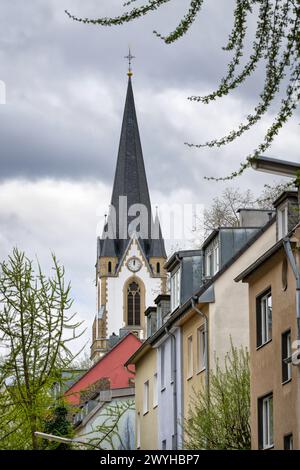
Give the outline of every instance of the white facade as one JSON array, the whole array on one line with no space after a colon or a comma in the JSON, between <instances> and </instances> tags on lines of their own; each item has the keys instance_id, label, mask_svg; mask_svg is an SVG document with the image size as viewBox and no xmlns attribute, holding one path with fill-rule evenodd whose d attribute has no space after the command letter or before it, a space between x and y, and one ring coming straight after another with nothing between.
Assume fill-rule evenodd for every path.
<instances>
[{"instance_id":1,"label":"white facade","mask_svg":"<svg viewBox=\"0 0 300 470\"><path fill-rule=\"evenodd\" d=\"M239 274L264 253L276 242L276 224L272 224L223 274L214 282L215 302L210 304L209 309L209 343L210 367L214 368L215 364L214 357L217 356L221 362L224 360L226 354L230 351L231 345L230 343L231 339L235 347L243 346L249 348L249 307L248 284L234 282L234 280Z\"/></svg>"},{"instance_id":2,"label":"white facade","mask_svg":"<svg viewBox=\"0 0 300 470\"><path fill-rule=\"evenodd\" d=\"M110 433L109 437L101 442L101 449L108 450L134 450L135 446L135 421L134 398L134 390L119 389L110 392L113 396L107 401L102 401L88 414L83 418L82 422L75 430L75 437L84 442L90 442L97 446L104 433L99 431L103 425L107 426L107 430L112 429L118 419L118 422L115 431ZM125 411L121 410L123 406Z\"/></svg>"},{"instance_id":3,"label":"white facade","mask_svg":"<svg viewBox=\"0 0 300 470\"><path fill-rule=\"evenodd\" d=\"M165 449L169 450L182 448L182 425L181 425L183 413L182 404L182 383L181 379L182 373L182 337L180 328L170 330L175 338L166 334L157 346L158 350L157 359L157 372L158 378L157 382L158 388L158 449ZM176 352L176 372L174 369L174 348ZM173 341L176 341L176 347L172 344Z\"/></svg>"},{"instance_id":4,"label":"white facade","mask_svg":"<svg viewBox=\"0 0 300 470\"><path fill-rule=\"evenodd\" d=\"M107 300L106 309L108 313L108 335L109 337L112 333L119 334L119 329L125 327L124 310L124 287L129 279L135 280L133 279L136 278L138 282L143 284L145 292L145 308L154 304L154 300L161 292L161 288L162 282L161 277L154 277L149 266L147 261L143 255L137 240L134 237L131 241L119 268L115 276L109 277L107 279ZM139 271L134 274L127 266L128 260L134 257L138 258L141 261L142 265ZM143 315L144 311L141 311L141 315Z\"/></svg>"}]
</instances>

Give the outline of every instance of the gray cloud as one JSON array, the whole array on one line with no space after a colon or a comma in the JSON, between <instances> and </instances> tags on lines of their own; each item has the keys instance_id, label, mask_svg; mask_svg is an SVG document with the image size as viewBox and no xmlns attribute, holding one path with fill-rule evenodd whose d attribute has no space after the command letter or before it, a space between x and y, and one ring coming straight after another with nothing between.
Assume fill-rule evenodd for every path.
<instances>
[{"instance_id":1,"label":"gray cloud","mask_svg":"<svg viewBox=\"0 0 300 470\"><path fill-rule=\"evenodd\" d=\"M24 247L31 255L36 253L47 263L50 250L54 250L62 259L73 282L77 308L89 323L95 311L93 288L97 205L109 202L117 154L127 81L125 56L130 43L136 58L134 65L134 90L148 179L153 202L178 200L208 204L226 185L203 181L203 175L225 175L237 168L240 162L263 137L266 126L271 123L272 113L251 132L230 146L220 149L189 149L183 145L185 141L199 143L222 135L238 125L254 107L263 81L263 70L259 69L253 78L231 96L210 106L194 104L185 99L191 94L204 94L215 88L225 71L228 55L221 50L232 25L232 1L207 1L201 15L185 38L173 45L167 46L151 34L154 28L165 34L175 27L189 3L179 0L142 20L119 28L103 28L73 23L64 14L65 7L80 16L117 15L123 3L118 0L64 0L2 0L0 23L0 79L7 84L7 104L0 106L0 249L3 258L14 245ZM299 113L278 136L268 155L299 161ZM232 184L259 192L265 183L274 178L250 171ZM252 24L249 29L250 39L253 32Z\"/></svg>"},{"instance_id":2,"label":"gray cloud","mask_svg":"<svg viewBox=\"0 0 300 470\"><path fill-rule=\"evenodd\" d=\"M215 87L223 73L228 57L221 49L226 40L232 21L231 1L221 8L220 3L206 2L202 13L187 36L174 45L167 46L151 34L154 27L165 33L174 27L187 6L181 0L142 20L119 28L103 28L75 23L69 20L64 13L65 7L82 16L95 16L120 12L120 1L99 2L95 0L84 2L52 0L45 2L31 0L25 3L20 0L5 1L0 22L0 41L1 77L7 84L8 105L0 108L1 122L0 133L2 161L1 178L20 176L29 178L52 177L78 179L96 179L111 182L116 156L126 83L126 63L122 59L130 42L137 57L134 65L136 96L142 96L147 91L148 101L143 104L146 109L137 101L145 154L151 157L149 175L155 185L159 183L159 174L154 170L159 167L162 181L168 176L169 182L189 185L193 171L187 167L182 155L189 159L192 152L182 145L189 137L189 121L179 134L168 118L173 103L165 103L164 120L158 109L152 108L151 118L147 119L149 109L157 96L161 96L171 88L182 91L182 105L191 109L197 108L199 115L198 137L201 142L207 140L207 136L218 137L214 131L215 123L209 120L209 108L184 101L189 94L206 93ZM258 91L257 83L263 77L259 74L233 96L245 105L245 110L236 121L235 126L254 106ZM223 152L223 158L228 153L226 149L219 152L212 151L198 152L199 164L209 175L215 172L214 154ZM234 149L233 168L247 152L245 142L242 138ZM231 130L233 123L225 100L218 102L219 113L227 117L229 124L225 130ZM174 172L174 158L178 163L178 177ZM95 88L92 97L91 82Z\"/></svg>"}]
</instances>

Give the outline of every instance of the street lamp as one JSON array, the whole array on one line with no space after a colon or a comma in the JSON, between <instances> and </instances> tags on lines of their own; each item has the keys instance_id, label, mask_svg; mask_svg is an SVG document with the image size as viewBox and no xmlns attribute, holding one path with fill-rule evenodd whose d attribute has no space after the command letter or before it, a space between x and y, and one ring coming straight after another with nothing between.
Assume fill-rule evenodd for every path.
<instances>
[{"instance_id":1,"label":"street lamp","mask_svg":"<svg viewBox=\"0 0 300 470\"><path fill-rule=\"evenodd\" d=\"M76 438L67 438L63 437L36 431L34 434L38 437L39 437L46 440L51 441L67 444L79 444L91 447L91 448L99 450L99 447L98 447L94 445L80 440Z\"/></svg>"},{"instance_id":2,"label":"street lamp","mask_svg":"<svg viewBox=\"0 0 300 470\"><path fill-rule=\"evenodd\" d=\"M277 175L289 177L296 177L300 170L300 164L294 162L290 162L278 159L263 156L259 156L258 158L253 160L251 163L252 168L259 171L270 173Z\"/></svg>"}]
</instances>

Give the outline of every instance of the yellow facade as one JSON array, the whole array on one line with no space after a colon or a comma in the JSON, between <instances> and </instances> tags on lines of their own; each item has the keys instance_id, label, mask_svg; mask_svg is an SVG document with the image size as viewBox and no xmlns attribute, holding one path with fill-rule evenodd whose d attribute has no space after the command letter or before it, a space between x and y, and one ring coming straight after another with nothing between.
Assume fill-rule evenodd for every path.
<instances>
[{"instance_id":1,"label":"yellow facade","mask_svg":"<svg viewBox=\"0 0 300 470\"><path fill-rule=\"evenodd\" d=\"M141 357L137 359L135 363L136 371L135 381L136 397L136 448L144 450L156 450L158 445L157 432L157 401L154 389L158 389L155 386L155 375L157 372L157 354L156 350L149 347ZM149 396L145 396L147 390Z\"/></svg>"},{"instance_id":2,"label":"yellow facade","mask_svg":"<svg viewBox=\"0 0 300 470\"><path fill-rule=\"evenodd\" d=\"M201 357L200 350L201 345L199 339L199 333L205 330L205 322L203 317L202 317L193 310L191 310L188 314L183 317L181 321L182 334L183 360L182 378L183 382L183 407L184 419L188 419L190 409L193 405L194 396L205 386L205 375L206 373L205 364ZM200 309L206 314L208 313L208 306Z\"/></svg>"}]
</instances>

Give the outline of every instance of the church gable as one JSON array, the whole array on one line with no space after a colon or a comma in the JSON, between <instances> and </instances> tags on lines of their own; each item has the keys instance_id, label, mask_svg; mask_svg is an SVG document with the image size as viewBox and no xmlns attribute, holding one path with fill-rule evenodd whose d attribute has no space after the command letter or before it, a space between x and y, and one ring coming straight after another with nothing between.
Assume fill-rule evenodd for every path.
<instances>
[{"instance_id":1,"label":"church gable","mask_svg":"<svg viewBox=\"0 0 300 470\"><path fill-rule=\"evenodd\" d=\"M139 271L147 272L149 276L153 275L151 267L148 262L147 258L145 256L138 239L134 236L129 242L119 266L116 273L116 277L120 275L122 271L127 270L129 274L134 274L138 275Z\"/></svg>"}]
</instances>

